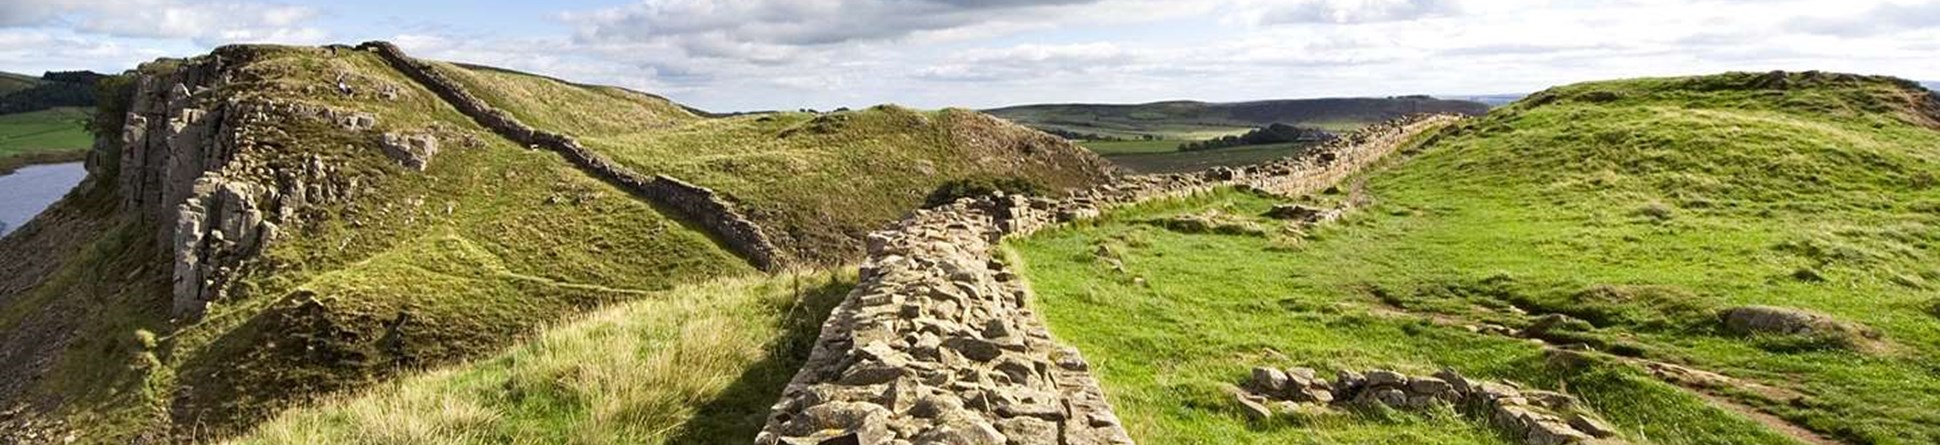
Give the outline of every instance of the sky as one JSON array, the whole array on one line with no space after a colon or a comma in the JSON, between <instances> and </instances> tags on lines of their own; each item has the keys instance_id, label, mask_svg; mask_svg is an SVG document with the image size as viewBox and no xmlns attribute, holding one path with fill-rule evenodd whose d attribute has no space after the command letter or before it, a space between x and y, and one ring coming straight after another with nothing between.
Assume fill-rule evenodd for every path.
<instances>
[{"instance_id":1,"label":"sky","mask_svg":"<svg viewBox=\"0 0 1940 445\"><path fill-rule=\"evenodd\" d=\"M923 108L954 106L979 108L1046 102L1130 103L1184 99L1224 101L1311 97L1525 93L1560 84L1600 79L1782 69L1840 71L1940 81L1940 0L1042 0L433 0L258 1L254 0L0 0L0 71L26 73L78 69L117 72L157 58L195 56L227 43L319 44L390 40L415 56L498 66L584 82L617 85L659 94L711 111L857 107L889 102Z\"/></svg>"}]
</instances>

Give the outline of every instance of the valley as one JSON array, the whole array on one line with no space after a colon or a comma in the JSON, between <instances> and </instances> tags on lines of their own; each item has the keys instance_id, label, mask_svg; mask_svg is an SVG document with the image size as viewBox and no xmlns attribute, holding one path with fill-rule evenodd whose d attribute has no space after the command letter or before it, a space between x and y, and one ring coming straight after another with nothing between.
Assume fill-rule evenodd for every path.
<instances>
[{"instance_id":1,"label":"valley","mask_svg":"<svg viewBox=\"0 0 1940 445\"><path fill-rule=\"evenodd\" d=\"M1065 104L1023 105L986 110L990 114L1073 140L1125 168L1136 173L1182 173L1218 166L1242 166L1294 155L1312 143L1279 143L1246 145L1196 153L1182 153L1181 145L1236 135L1275 123L1341 133L1415 113L1482 114L1489 106L1475 102L1436 99L1421 95L1381 98L1294 99L1227 103L1180 101L1127 105L1101 104Z\"/></svg>"}]
</instances>

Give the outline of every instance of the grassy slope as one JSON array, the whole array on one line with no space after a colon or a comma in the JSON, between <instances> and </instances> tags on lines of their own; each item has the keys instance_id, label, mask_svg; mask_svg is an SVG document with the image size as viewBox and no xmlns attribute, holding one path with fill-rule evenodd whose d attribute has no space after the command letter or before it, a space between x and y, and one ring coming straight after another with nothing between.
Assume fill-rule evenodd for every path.
<instances>
[{"instance_id":1,"label":"grassy slope","mask_svg":"<svg viewBox=\"0 0 1940 445\"><path fill-rule=\"evenodd\" d=\"M522 149L491 135L369 54L344 51L338 56L315 48L255 48L231 94L307 101L376 113L380 131L436 129L445 143L426 173L407 172L377 150L372 134L354 134L320 123L283 122L284 134L260 136L276 147L257 160L282 169L313 155L342 169L335 177L358 179L358 198L331 204L300 227L285 227L283 237L266 255L266 265L248 274L235 297L214 306L204 321L176 329L166 319L166 261L151 251L147 227L130 224L97 240L84 257L58 276L127 276L129 283L120 287L64 282L43 286L0 309L0 327L18 325L48 301L82 302L80 334L37 393L66 399L70 424L91 425L88 440L115 441L172 422L179 433L218 436L310 395L367 384L404 370L480 356L514 343L536 327L610 303L637 299L682 283L754 272L738 258L646 204L569 165L553 153ZM377 91L380 83L403 88L397 101L340 97L328 88L337 72L351 72L357 91Z\"/></svg>"},{"instance_id":2,"label":"grassy slope","mask_svg":"<svg viewBox=\"0 0 1940 445\"><path fill-rule=\"evenodd\" d=\"M41 77L4 72L0 72L0 96L17 91L28 89L42 82Z\"/></svg>"},{"instance_id":3,"label":"grassy slope","mask_svg":"<svg viewBox=\"0 0 1940 445\"><path fill-rule=\"evenodd\" d=\"M58 108L44 111L0 115L0 173L33 161L58 160L77 160L92 144L92 137L85 131L84 124L89 115L87 110L75 108Z\"/></svg>"},{"instance_id":4,"label":"grassy slope","mask_svg":"<svg viewBox=\"0 0 1940 445\"><path fill-rule=\"evenodd\" d=\"M540 77L490 69L473 69L460 76L489 101L537 127L564 132L636 171L648 174L667 174L720 191L737 200L773 236L793 239L802 256L825 263L836 263L860 254L860 235L886 224L921 204L925 196L950 179L986 176L1020 176L1055 189L1086 185L1098 178L1101 167L1085 154L1040 134L965 110L923 112L888 106L832 114L786 113L700 119L662 99L617 90L578 86Z\"/></svg>"},{"instance_id":5,"label":"grassy slope","mask_svg":"<svg viewBox=\"0 0 1940 445\"><path fill-rule=\"evenodd\" d=\"M1058 231L1018 243L1055 331L1094 357L1115 403L1144 443L1186 443L1220 433L1262 442L1316 433L1330 442L1379 443L1378 433L1420 434L1422 442L1469 443L1473 437L1364 419L1300 426L1248 427L1214 388L1243 379L1246 367L1264 363L1338 368L1393 367L1419 372L1449 365L1473 374L1568 387L1638 440L1656 443L1772 443L1777 439L1620 366L1604 365L1574 370L1546 368L1532 345L1377 315L1383 300L1415 311L1514 324L1505 307L1577 314L1598 326L1572 335L1629 348L1652 359L1684 363L1806 394L1800 402L1764 406L1795 422L1863 443L1940 442L1940 421L1929 407L1940 405L1934 355L1940 342L1932 242L1940 238L1933 175L1940 171L1940 134L1905 111L1911 93L1883 81L1825 83L1792 77L1802 87L1787 91L1750 87L1754 74L1681 79L1648 79L1560 87L1480 120L1404 165L1368 180L1377 205L1309 235L1268 238L1177 234L1130 223L1151 216L1216 208L1254 215L1270 202L1238 193L1126 212L1096 226ZM1723 307L1754 303L1813 309L1878 329L1888 346L1864 351L1720 333L1711 314ZM1152 282L1148 288L1112 273L1090 254L1099 243L1121 247L1127 270Z\"/></svg>"},{"instance_id":6,"label":"grassy slope","mask_svg":"<svg viewBox=\"0 0 1940 445\"><path fill-rule=\"evenodd\" d=\"M530 342L474 364L431 371L375 387L362 393L287 412L234 442L246 444L545 443L746 443L757 432L778 392L806 357L822 321L852 284L853 277L810 274L754 279L734 279L683 288L638 301L620 304L546 330Z\"/></svg>"}]
</instances>

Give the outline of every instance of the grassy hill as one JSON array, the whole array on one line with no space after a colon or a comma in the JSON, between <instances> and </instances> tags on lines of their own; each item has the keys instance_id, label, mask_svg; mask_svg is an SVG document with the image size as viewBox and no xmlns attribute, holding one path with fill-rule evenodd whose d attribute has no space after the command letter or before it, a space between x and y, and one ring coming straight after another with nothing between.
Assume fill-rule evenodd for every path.
<instances>
[{"instance_id":1,"label":"grassy hill","mask_svg":"<svg viewBox=\"0 0 1940 445\"><path fill-rule=\"evenodd\" d=\"M1248 422L1221 387L1243 381L1250 366L1307 366L1323 370L1385 368L1420 374L1451 366L1465 374L1575 393L1634 442L1666 444L1798 443L1818 436L1854 443L1932 443L1940 440L1940 423L1929 407L1940 404L1940 298L1935 204L1940 202L1940 104L1913 84L1889 79L1817 73L1781 75L1738 73L1712 76L1595 82L1546 90L1433 139L1411 157L1352 184L1373 200L1344 220L1307 230L1273 229L1285 223L1256 216L1283 200L1235 191L1121 211L1094 225L1058 230L1014 243L1054 332L1091 356L1114 405L1141 444L1198 443L1204 437L1228 437L1227 443L1394 443L1514 443L1465 416L1366 412L1297 416L1263 424ZM1841 326L1805 336L1737 333L1719 322L1723 309L1764 304L1825 314ZM1588 360L1557 360L1527 339L1479 333L1464 328L1493 324L1519 329L1550 313L1571 319L1537 337L1592 349ZM1210 213L1270 228L1264 236L1187 233L1164 229L1152 221ZM1645 363L1674 364L1721 374L1730 380L1702 391L1661 380L1642 370ZM1339 203L1341 195L1309 197L1309 205Z\"/></svg>"},{"instance_id":2,"label":"grassy hill","mask_svg":"<svg viewBox=\"0 0 1940 445\"><path fill-rule=\"evenodd\" d=\"M216 172L233 181L288 185L288 175L323 169L300 185L340 190L340 195L297 209L266 250L241 264L228 294L196 321L170 318L171 253L148 209L127 209L115 178L95 178L47 212L42 221L0 240L0 257L37 256L41 261L0 265L0 399L20 402L40 429L59 419L85 443L126 443L132 440L208 440L229 437L311 398L344 395L426 369L448 369L504 353L546 328L603 311L672 310L655 302L687 299L708 317L739 313L730 329L703 332L740 346L734 351L708 349L711 373L669 375L655 391L703 400L714 390L745 405L772 403L772 391L793 371L770 368L807 354L806 341L782 341L793 328L741 329L779 320L817 325L814 306L791 286L786 299L761 289L704 299L672 291L688 286L742 286L758 272L702 232L548 151L526 149L487 131L371 53L340 47L228 46L217 50L228 84L199 96L200 104L262 100L369 113L377 124L370 130L273 112L246 128L251 142ZM847 130L828 116L781 116L790 125L771 127L759 117L725 121L699 117L664 99L614 88L580 86L531 75L480 70L482 94L533 106L514 109L530 124L591 140L623 134L651 147L654 130L712 141L651 151L654 164L632 164L646 174L672 172L727 191L751 206L824 206L833 217L799 219L798 233L844 236L912 209L935 184L977 173L1018 175L1047 184L1079 185L1104 174L1095 159L1067 145L1003 145L1008 127L920 126L919 120L979 119L967 112L933 113L886 109L858 117L869 126ZM577 394L535 387L511 392L533 416L503 431L516 437L547 438L567 431L554 420L580 412L561 404ZM424 172L407 170L377 147L384 131L436 134L442 147ZM673 418L647 417L626 398L608 420L640 422L616 428L665 428ZM764 201L787 193L764 186L840 192L860 209L846 212L841 196ZM140 74L157 75L194 66L191 60L145 64ZM0 442L26 431L17 414L0 419ZM936 175L881 167L890 160L927 162ZM640 348L675 347L658 324ZM520 378L541 387L567 371L554 369ZM788 168L790 182L758 177L759 168ZM825 258L846 258L845 242L826 241ZM767 376L728 386L723 379L764 371ZM666 365L686 370L690 356L682 353ZM472 376L504 374L485 362ZM991 147L972 156L948 149ZM750 175L742 183L726 182L734 171ZM119 164L113 171L163 167ZM911 121L872 121L876 115Z\"/></svg>"},{"instance_id":3,"label":"grassy hill","mask_svg":"<svg viewBox=\"0 0 1940 445\"><path fill-rule=\"evenodd\" d=\"M1063 140L969 110L920 111L889 105L831 113L795 112L704 118L663 98L616 88L580 86L552 79L475 66L456 72L488 101L536 127L571 134L587 146L638 172L669 174L729 195L785 246L810 263L837 264L860 257L862 235L897 219L947 181L1016 176L1055 191L1102 180L1108 164Z\"/></svg>"},{"instance_id":4,"label":"grassy hill","mask_svg":"<svg viewBox=\"0 0 1940 445\"><path fill-rule=\"evenodd\" d=\"M34 76L4 72L0 72L0 95L3 95L31 88L43 82L38 76Z\"/></svg>"}]
</instances>

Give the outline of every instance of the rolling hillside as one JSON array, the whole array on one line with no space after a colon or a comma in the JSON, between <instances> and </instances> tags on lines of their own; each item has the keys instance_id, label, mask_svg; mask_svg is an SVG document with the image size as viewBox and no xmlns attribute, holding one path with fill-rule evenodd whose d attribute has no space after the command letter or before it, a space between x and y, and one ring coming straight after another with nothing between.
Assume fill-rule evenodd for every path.
<instances>
[{"instance_id":1,"label":"rolling hillside","mask_svg":"<svg viewBox=\"0 0 1940 445\"><path fill-rule=\"evenodd\" d=\"M0 241L0 257L43 259L0 264L0 399L18 403L0 417L0 443L75 434L80 443L216 440L236 435L283 410L315 397L349 393L422 370L493 357L549 326L636 302L686 299L709 312L746 314L732 322L817 324L817 301L803 301L800 282L767 282L710 221L613 173L555 151L519 143L371 48L225 46L202 58L154 61L123 77L123 90L100 111L112 130L81 190ZM665 174L719 189L727 208L744 210L807 260L839 262L858 254L862 227L878 226L920 205L926 194L947 182L999 175L1056 187L1087 185L1110 174L1094 156L1057 139L967 111L925 112L888 108L850 114L707 119L660 98L613 88L582 86L525 74L422 61L442 75L466 78L472 90L542 130L583 139L644 174ZM789 374L772 367L807 354L798 326L707 331L738 347L707 374L663 388L701 401L716 391L766 390L782 381L766 377L728 388L718 382L746 373ZM768 297L694 300L692 289L747 288L757 281ZM644 148L628 151L599 141L610 136ZM797 197L789 189L837 194ZM669 416L649 426L658 429L678 423ZM771 396L732 396L769 403Z\"/></svg>"},{"instance_id":2,"label":"rolling hillside","mask_svg":"<svg viewBox=\"0 0 1940 445\"><path fill-rule=\"evenodd\" d=\"M1419 95L1385 98L1298 99L1227 103L1180 101L1131 105L1079 104L1026 105L986 110L993 115L1072 139L1123 168L1138 173L1181 173L1219 166L1239 166L1295 155L1309 144L1290 143L1257 145L1190 152L1178 151L1180 144L1240 134L1275 123L1317 128L1340 132L1414 113L1481 114L1490 106L1475 102L1437 99Z\"/></svg>"},{"instance_id":3,"label":"rolling hillside","mask_svg":"<svg viewBox=\"0 0 1940 445\"><path fill-rule=\"evenodd\" d=\"M1389 369L1417 376L1447 368L1471 376L1566 392L1608 420L1627 442L1648 444L1929 443L1940 441L1940 424L1928 408L1940 403L1940 380L1933 371L1940 348L1940 301L1934 290L1940 158L1940 99L1909 81L1817 72L1753 73L1584 83L1544 91L1428 140L1410 157L1352 182L1342 193L1295 200L1322 209L1353 202L1345 219L1309 227L1260 216L1287 199L1237 191L1140 207L1015 244L1054 332L1094 357L1110 398L1140 444L1196 443L1203 437L1226 437L1225 444L1319 440L1328 443L1523 443L1492 432L1490 422L1455 413L1306 411L1253 423L1222 387L1244 380L1253 366L1311 367L1330 377L1337 370ZM1165 223L1187 219L1263 230L1218 232ZM1746 313L1766 314L1787 324L1746 323Z\"/></svg>"},{"instance_id":4,"label":"rolling hillside","mask_svg":"<svg viewBox=\"0 0 1940 445\"><path fill-rule=\"evenodd\" d=\"M1436 99L1423 96L1403 96L1387 98L1345 98L1277 100L1227 103L1179 101L1129 105L1095 104L1060 104L1024 105L985 110L990 114L1035 128L1131 139L1149 135L1172 140L1190 140L1235 133L1274 123L1337 129L1349 129L1409 114L1422 113L1446 113L1481 114L1489 108L1481 103Z\"/></svg>"},{"instance_id":5,"label":"rolling hillside","mask_svg":"<svg viewBox=\"0 0 1940 445\"><path fill-rule=\"evenodd\" d=\"M34 76L4 72L0 72L0 95L3 95L31 88L43 82L38 76Z\"/></svg>"}]
</instances>

